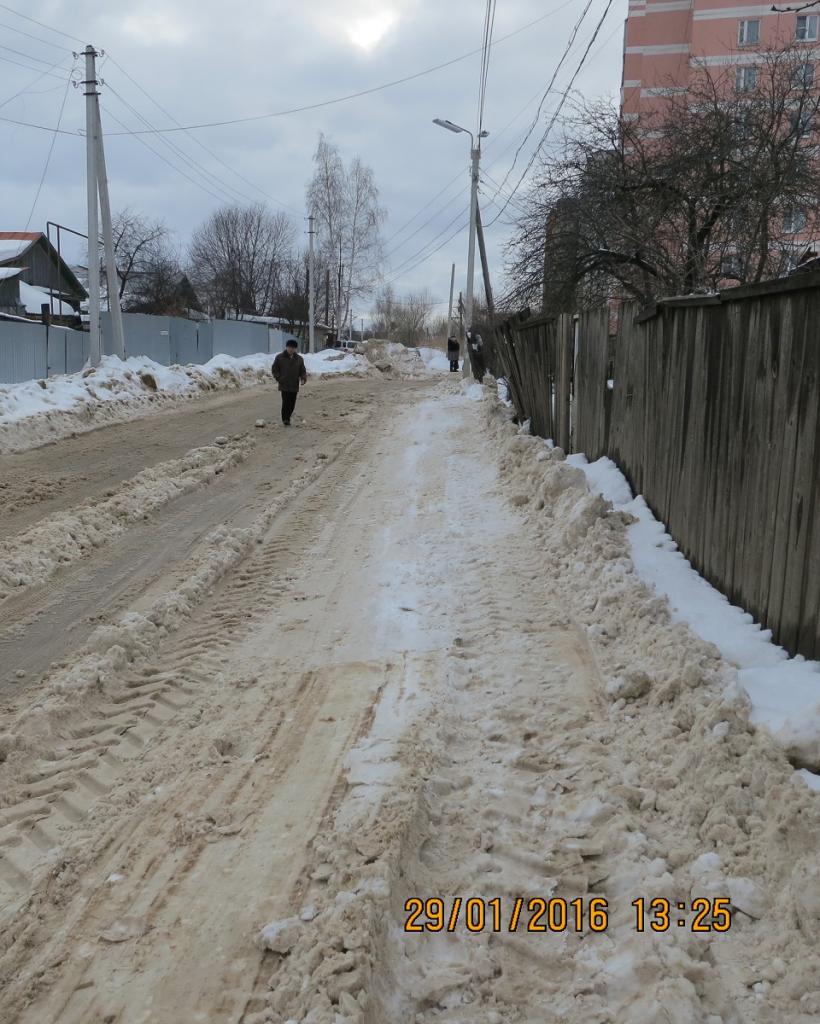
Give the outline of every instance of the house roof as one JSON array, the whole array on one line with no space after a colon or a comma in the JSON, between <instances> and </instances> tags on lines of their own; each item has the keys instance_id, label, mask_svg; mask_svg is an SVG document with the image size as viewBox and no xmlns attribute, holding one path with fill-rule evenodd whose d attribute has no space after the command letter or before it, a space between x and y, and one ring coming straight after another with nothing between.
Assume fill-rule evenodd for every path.
<instances>
[{"instance_id":1,"label":"house roof","mask_svg":"<svg viewBox=\"0 0 820 1024\"><path fill-rule=\"evenodd\" d=\"M14 278L22 273L22 268L8 267L0 267L0 280L6 280Z\"/></svg>"},{"instance_id":2,"label":"house roof","mask_svg":"<svg viewBox=\"0 0 820 1024\"><path fill-rule=\"evenodd\" d=\"M54 316L76 316L76 311L71 305L62 301L55 295L52 303L49 290L27 284L21 281L19 285L21 303L25 306L27 313L40 315L43 304L53 306Z\"/></svg>"},{"instance_id":3,"label":"house roof","mask_svg":"<svg viewBox=\"0 0 820 1024\"><path fill-rule=\"evenodd\" d=\"M12 260L16 260L30 249L35 241L29 241L11 236L11 233L0 233L0 263L5 263Z\"/></svg>"},{"instance_id":4,"label":"house roof","mask_svg":"<svg viewBox=\"0 0 820 1024\"><path fill-rule=\"evenodd\" d=\"M45 234L41 232L26 232L0 231L0 266L17 260L39 242L43 241L52 260L59 265L64 277L78 294L84 296L88 293L69 265L59 257L56 249Z\"/></svg>"}]
</instances>

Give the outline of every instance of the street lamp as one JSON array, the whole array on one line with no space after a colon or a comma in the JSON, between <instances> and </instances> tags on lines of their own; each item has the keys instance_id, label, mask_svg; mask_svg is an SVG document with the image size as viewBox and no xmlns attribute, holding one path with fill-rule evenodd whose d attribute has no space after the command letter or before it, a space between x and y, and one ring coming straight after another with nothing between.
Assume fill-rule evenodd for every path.
<instances>
[{"instance_id":1,"label":"street lamp","mask_svg":"<svg viewBox=\"0 0 820 1024\"><path fill-rule=\"evenodd\" d=\"M454 133L465 133L469 135L471 140L471 183L470 206L470 230L469 235L467 281L465 308L465 317L467 329L472 329L475 251L480 154L481 139L486 138L490 134L486 131L480 131L477 140L472 132L447 119L435 118L432 123ZM465 370L469 360L469 353L468 348L465 353Z\"/></svg>"}]
</instances>

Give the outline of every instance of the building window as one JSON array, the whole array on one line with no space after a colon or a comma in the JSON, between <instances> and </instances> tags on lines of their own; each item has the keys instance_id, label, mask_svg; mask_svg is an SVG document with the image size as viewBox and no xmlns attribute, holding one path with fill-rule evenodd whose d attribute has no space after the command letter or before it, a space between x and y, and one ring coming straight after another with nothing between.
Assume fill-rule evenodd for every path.
<instances>
[{"instance_id":1,"label":"building window","mask_svg":"<svg viewBox=\"0 0 820 1024\"><path fill-rule=\"evenodd\" d=\"M721 264L721 275L726 279L733 279L740 280L742 277L742 268L740 259L737 254L727 254L722 257Z\"/></svg>"},{"instance_id":2,"label":"building window","mask_svg":"<svg viewBox=\"0 0 820 1024\"><path fill-rule=\"evenodd\" d=\"M759 19L745 19L738 22L738 44L741 46L746 46L758 44L760 40L760 27L761 23Z\"/></svg>"},{"instance_id":3,"label":"building window","mask_svg":"<svg viewBox=\"0 0 820 1024\"><path fill-rule=\"evenodd\" d=\"M800 15L797 17L796 34L797 41L817 41L820 28L820 15Z\"/></svg>"},{"instance_id":4,"label":"building window","mask_svg":"<svg viewBox=\"0 0 820 1024\"><path fill-rule=\"evenodd\" d=\"M815 74L814 65L811 63L804 63L795 69L793 77L793 83L794 87L799 89L810 88L814 85Z\"/></svg>"},{"instance_id":5,"label":"building window","mask_svg":"<svg viewBox=\"0 0 820 1024\"><path fill-rule=\"evenodd\" d=\"M811 111L803 110L790 112L789 117L793 132L801 139L813 133L813 120Z\"/></svg>"},{"instance_id":6,"label":"building window","mask_svg":"<svg viewBox=\"0 0 820 1024\"><path fill-rule=\"evenodd\" d=\"M797 207L791 207L785 211L783 219L783 231L787 234L799 234L806 228L807 219L805 211Z\"/></svg>"},{"instance_id":7,"label":"building window","mask_svg":"<svg viewBox=\"0 0 820 1024\"><path fill-rule=\"evenodd\" d=\"M748 92L752 91L756 88L758 79L758 73L757 68L751 67L738 67L736 74L736 87L739 92Z\"/></svg>"}]
</instances>

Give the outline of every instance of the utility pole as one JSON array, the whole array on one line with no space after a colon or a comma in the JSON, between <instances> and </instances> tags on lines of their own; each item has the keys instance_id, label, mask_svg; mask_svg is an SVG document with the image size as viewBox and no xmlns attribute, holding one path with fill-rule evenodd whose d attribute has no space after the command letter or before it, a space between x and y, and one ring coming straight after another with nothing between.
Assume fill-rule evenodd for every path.
<instances>
[{"instance_id":1,"label":"utility pole","mask_svg":"<svg viewBox=\"0 0 820 1024\"><path fill-rule=\"evenodd\" d=\"M456 266L453 262L451 273L451 281L449 297L448 316L448 339L453 336L453 300L454 294L455 272Z\"/></svg>"},{"instance_id":2,"label":"utility pole","mask_svg":"<svg viewBox=\"0 0 820 1024\"><path fill-rule=\"evenodd\" d=\"M495 312L484 235L480 212L480 209L476 203L476 223L477 233L484 283L485 293L490 323L490 327L494 327Z\"/></svg>"},{"instance_id":3,"label":"utility pole","mask_svg":"<svg viewBox=\"0 0 820 1024\"><path fill-rule=\"evenodd\" d=\"M111 319L113 338L113 354L121 359L125 358L125 339L119 293L119 282L115 256L111 209L99 103L95 101L97 122L97 172L106 266L106 276L109 308Z\"/></svg>"},{"instance_id":4,"label":"utility pole","mask_svg":"<svg viewBox=\"0 0 820 1024\"><path fill-rule=\"evenodd\" d=\"M471 187L470 210L470 226L465 311L467 330L472 328L474 293L474 274L478 192L479 182L480 147L480 136L472 147L471 156Z\"/></svg>"},{"instance_id":5,"label":"utility pole","mask_svg":"<svg viewBox=\"0 0 820 1024\"><path fill-rule=\"evenodd\" d=\"M90 44L85 51L85 70L86 124L88 250L90 336L89 362L93 366L99 365L101 358L100 309L100 291L98 195L96 144L97 123L96 110L97 87L96 68L96 52Z\"/></svg>"},{"instance_id":6,"label":"utility pole","mask_svg":"<svg viewBox=\"0 0 820 1024\"><path fill-rule=\"evenodd\" d=\"M311 214L309 217L309 352L314 354L316 350L315 343L315 287L314 283L315 271L315 252L314 254L315 217Z\"/></svg>"},{"instance_id":7,"label":"utility pole","mask_svg":"<svg viewBox=\"0 0 820 1024\"><path fill-rule=\"evenodd\" d=\"M343 274L342 251L342 239L340 235L339 244L339 262L338 275L337 298L337 341L341 343L342 337L343 326L342 307L342 286Z\"/></svg>"},{"instance_id":8,"label":"utility pole","mask_svg":"<svg viewBox=\"0 0 820 1024\"><path fill-rule=\"evenodd\" d=\"M96 64L97 52L90 44L84 52L86 73L84 82L86 103L87 181L89 300L90 338L89 359L92 366L99 365L102 355L102 342L100 322L101 294L99 255L100 211L102 218L109 309L111 313L114 354L121 358L125 356L124 334L119 297L119 288L114 249L110 201L102 132Z\"/></svg>"}]
</instances>

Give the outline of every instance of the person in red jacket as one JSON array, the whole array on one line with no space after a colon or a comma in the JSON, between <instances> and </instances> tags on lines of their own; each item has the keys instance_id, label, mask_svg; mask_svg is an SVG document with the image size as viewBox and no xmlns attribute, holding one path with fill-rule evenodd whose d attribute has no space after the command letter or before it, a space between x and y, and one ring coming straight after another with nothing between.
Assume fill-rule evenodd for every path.
<instances>
[{"instance_id":1,"label":"person in red jacket","mask_svg":"<svg viewBox=\"0 0 820 1024\"><path fill-rule=\"evenodd\" d=\"M304 385L307 380L307 372L303 358L298 352L297 342L292 339L287 341L285 350L276 355L272 368L272 375L277 382L282 396L282 421L284 426L290 426L298 395L300 384Z\"/></svg>"}]
</instances>

